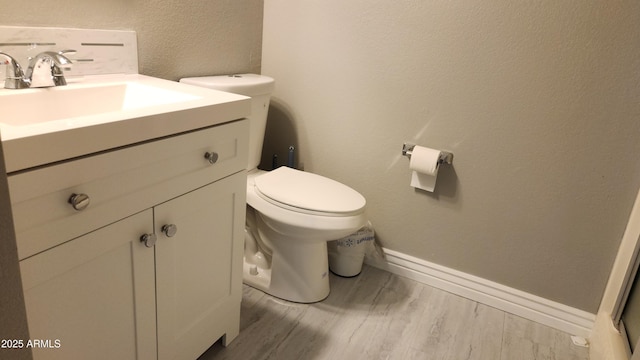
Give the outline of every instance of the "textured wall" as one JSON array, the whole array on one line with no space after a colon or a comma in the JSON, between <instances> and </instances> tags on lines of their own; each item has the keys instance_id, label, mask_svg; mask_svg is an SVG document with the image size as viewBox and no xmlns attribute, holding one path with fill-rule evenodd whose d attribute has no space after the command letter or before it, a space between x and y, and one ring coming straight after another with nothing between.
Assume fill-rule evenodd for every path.
<instances>
[{"instance_id":1,"label":"textured wall","mask_svg":"<svg viewBox=\"0 0 640 360\"><path fill-rule=\"evenodd\" d=\"M177 81L181 77L244 72L260 72L263 0L201 0L179 1L145 0L89 0L85 1L69 0L57 0L53 6L51 2L35 2L27 5L23 2L0 0L3 16L0 25L65 27L99 29L118 29L135 30L138 36L139 70L143 74Z\"/></svg>"},{"instance_id":2,"label":"textured wall","mask_svg":"<svg viewBox=\"0 0 640 360\"><path fill-rule=\"evenodd\" d=\"M262 29L262 10L263 2L259 0L202 0L180 1L147 0L135 2L137 18L134 30L138 33L140 64L140 73L175 80L183 77L246 72L260 72Z\"/></svg>"},{"instance_id":3,"label":"textured wall","mask_svg":"<svg viewBox=\"0 0 640 360\"><path fill-rule=\"evenodd\" d=\"M595 313L640 183L640 169L637 156L640 151L640 2L631 0L614 2L554 1L429 1L333 0L319 1L265 0L262 72L277 79L263 164L268 164L274 151L282 153L289 144L297 145L300 166L343 182L360 191L368 199L368 211L380 241L386 247ZM404 141L455 152L454 166L441 171L435 194L411 189L408 160L399 154Z\"/></svg>"}]
</instances>

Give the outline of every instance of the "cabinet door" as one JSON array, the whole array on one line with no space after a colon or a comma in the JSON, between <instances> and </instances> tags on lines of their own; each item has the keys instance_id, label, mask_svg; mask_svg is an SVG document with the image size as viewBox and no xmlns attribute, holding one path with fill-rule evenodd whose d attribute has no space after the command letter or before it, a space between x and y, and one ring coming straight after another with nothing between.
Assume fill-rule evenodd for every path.
<instances>
[{"instance_id":1,"label":"cabinet door","mask_svg":"<svg viewBox=\"0 0 640 360\"><path fill-rule=\"evenodd\" d=\"M158 333L158 359L195 359L223 335L226 343L238 334L242 279L241 275L246 191L246 176L244 171L184 195L154 208L154 218L158 241L156 245L157 319ZM177 230L173 236L167 236L162 230L165 225L174 225Z\"/></svg>"},{"instance_id":2,"label":"cabinet door","mask_svg":"<svg viewBox=\"0 0 640 360\"><path fill-rule=\"evenodd\" d=\"M20 265L24 289L30 339L44 340L44 343L33 349L34 359L156 359L154 264L154 251L140 242L140 235L153 232L152 211L147 210L38 254L21 261Z\"/></svg>"}]
</instances>

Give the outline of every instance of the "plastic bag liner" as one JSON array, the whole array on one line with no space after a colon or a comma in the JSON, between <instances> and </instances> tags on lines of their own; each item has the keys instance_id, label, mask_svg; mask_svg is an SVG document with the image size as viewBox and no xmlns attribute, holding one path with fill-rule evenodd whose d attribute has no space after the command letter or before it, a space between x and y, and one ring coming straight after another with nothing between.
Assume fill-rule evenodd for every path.
<instances>
[{"instance_id":1,"label":"plastic bag liner","mask_svg":"<svg viewBox=\"0 0 640 360\"><path fill-rule=\"evenodd\" d=\"M375 240L375 233L370 221L365 226L356 232L348 236L341 239L328 242L328 247L329 267L331 271L337 275L345 277L351 277L359 275L362 269L365 254L373 249Z\"/></svg>"}]
</instances>

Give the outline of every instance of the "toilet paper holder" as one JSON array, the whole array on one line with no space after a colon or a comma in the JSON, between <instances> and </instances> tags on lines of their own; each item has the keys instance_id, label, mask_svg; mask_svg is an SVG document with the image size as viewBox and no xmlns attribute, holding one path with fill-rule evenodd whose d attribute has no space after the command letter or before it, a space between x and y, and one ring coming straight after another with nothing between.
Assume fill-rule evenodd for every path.
<instances>
[{"instance_id":1,"label":"toilet paper holder","mask_svg":"<svg viewBox=\"0 0 640 360\"><path fill-rule=\"evenodd\" d=\"M452 164L453 158L453 153L445 151L441 151L441 153L439 157L438 162L439 165L444 164ZM407 157L410 158L412 154L413 150L416 145L414 144L404 143L402 149L402 155Z\"/></svg>"}]
</instances>

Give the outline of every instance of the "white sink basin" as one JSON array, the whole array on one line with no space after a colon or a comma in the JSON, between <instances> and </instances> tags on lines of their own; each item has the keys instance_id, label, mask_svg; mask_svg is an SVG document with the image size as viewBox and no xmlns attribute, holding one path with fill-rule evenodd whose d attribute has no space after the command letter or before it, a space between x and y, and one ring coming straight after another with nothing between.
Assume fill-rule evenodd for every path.
<instances>
[{"instance_id":1,"label":"white sink basin","mask_svg":"<svg viewBox=\"0 0 640 360\"><path fill-rule=\"evenodd\" d=\"M0 89L0 135L2 139L7 172L12 172L175 134L247 117L250 113L249 97L217 91L136 74L130 75L85 77L81 79L69 80L69 85L51 88L14 90Z\"/></svg>"},{"instance_id":2,"label":"white sink basin","mask_svg":"<svg viewBox=\"0 0 640 360\"><path fill-rule=\"evenodd\" d=\"M76 86L64 86L41 89L33 89L5 92L0 98L0 109L3 109L3 115L0 122L13 126L23 126L63 119L68 119L118 111L124 111L199 99L200 97L195 95L142 84L134 82L125 82L112 84L84 84Z\"/></svg>"}]
</instances>

